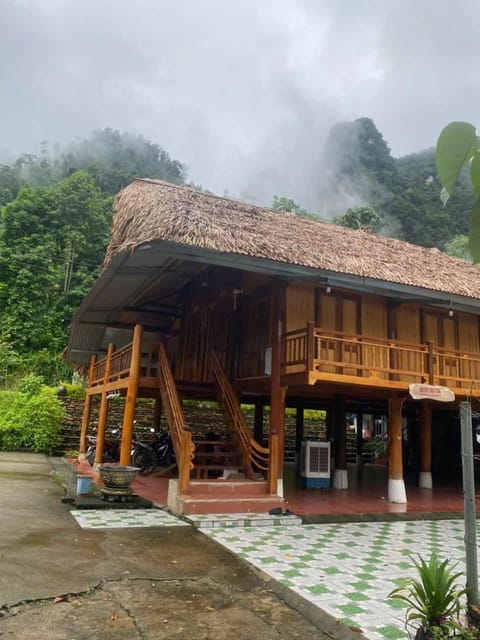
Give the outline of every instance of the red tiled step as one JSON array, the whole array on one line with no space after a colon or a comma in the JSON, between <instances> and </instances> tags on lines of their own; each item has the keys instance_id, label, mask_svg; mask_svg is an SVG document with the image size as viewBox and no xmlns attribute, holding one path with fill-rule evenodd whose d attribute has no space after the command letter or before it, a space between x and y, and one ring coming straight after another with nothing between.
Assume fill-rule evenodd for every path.
<instances>
[{"instance_id":1,"label":"red tiled step","mask_svg":"<svg viewBox=\"0 0 480 640\"><path fill-rule=\"evenodd\" d=\"M183 497L178 500L182 503L182 513L187 514L242 513L263 513L267 512L271 509L280 507L283 511L285 508L285 501L281 498L274 496L243 498L215 498L204 496L196 496L194 497Z\"/></svg>"},{"instance_id":2,"label":"red tiled step","mask_svg":"<svg viewBox=\"0 0 480 640\"><path fill-rule=\"evenodd\" d=\"M189 484L188 493L188 497L194 497L200 495L206 496L210 498L215 497L219 498L246 497L252 498L260 496L267 497L267 482L261 480L257 481L253 480L232 480L215 479L211 480L191 480Z\"/></svg>"}]
</instances>

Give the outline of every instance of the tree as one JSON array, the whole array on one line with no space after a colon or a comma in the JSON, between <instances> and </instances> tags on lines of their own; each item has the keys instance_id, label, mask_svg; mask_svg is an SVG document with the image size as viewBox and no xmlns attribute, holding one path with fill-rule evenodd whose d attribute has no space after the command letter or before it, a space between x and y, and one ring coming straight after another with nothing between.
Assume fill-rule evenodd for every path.
<instances>
[{"instance_id":1,"label":"tree","mask_svg":"<svg viewBox=\"0 0 480 640\"><path fill-rule=\"evenodd\" d=\"M72 314L96 278L103 259L111 218L111 199L102 196L90 175L82 171L73 174L53 187L24 187L15 199L4 207L0 245L0 340L11 345L19 354L45 349L53 354L63 348Z\"/></svg>"},{"instance_id":2,"label":"tree","mask_svg":"<svg viewBox=\"0 0 480 640\"><path fill-rule=\"evenodd\" d=\"M300 205L296 204L294 200L283 196L279 197L275 195L274 196L272 205L272 209L276 211L286 211L294 213L299 216L304 217L318 219L319 216L304 209Z\"/></svg>"},{"instance_id":3,"label":"tree","mask_svg":"<svg viewBox=\"0 0 480 640\"><path fill-rule=\"evenodd\" d=\"M471 213L469 239L469 246L474 262L480 262L480 140L473 125L465 122L452 122L443 129L437 141L436 154L436 162L439 178L443 186L441 197L445 205L448 201L458 181L463 169L466 165L470 165L470 177L474 195L474 201Z\"/></svg>"},{"instance_id":4,"label":"tree","mask_svg":"<svg viewBox=\"0 0 480 640\"><path fill-rule=\"evenodd\" d=\"M381 219L377 212L372 207L366 206L357 206L348 209L344 215L334 219L333 221L337 224L354 229L361 229L369 231L373 233L378 229L381 223Z\"/></svg>"},{"instance_id":5,"label":"tree","mask_svg":"<svg viewBox=\"0 0 480 640\"><path fill-rule=\"evenodd\" d=\"M186 171L181 162L170 158L169 154L158 145L147 140L141 136L117 131L110 128L95 131L89 139L70 144L65 152L57 157L54 161L55 169L59 178L63 178L80 169L84 169L93 176L97 185L104 193L113 195L138 177L147 178L155 178L178 184L184 183Z\"/></svg>"},{"instance_id":6,"label":"tree","mask_svg":"<svg viewBox=\"0 0 480 640\"><path fill-rule=\"evenodd\" d=\"M469 239L467 235L460 234L453 237L450 241L446 243L445 247L445 251L448 255L466 260L471 262L472 259L469 247Z\"/></svg>"}]
</instances>

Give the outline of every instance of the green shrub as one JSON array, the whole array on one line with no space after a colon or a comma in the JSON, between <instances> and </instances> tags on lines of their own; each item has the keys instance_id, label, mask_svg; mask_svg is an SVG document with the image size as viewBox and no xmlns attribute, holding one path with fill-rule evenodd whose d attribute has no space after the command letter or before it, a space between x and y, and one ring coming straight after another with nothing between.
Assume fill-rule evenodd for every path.
<instances>
[{"instance_id":1,"label":"green shrub","mask_svg":"<svg viewBox=\"0 0 480 640\"><path fill-rule=\"evenodd\" d=\"M33 374L29 374L23 378L18 382L17 389L19 392L29 397L40 393L44 380L42 376L37 375Z\"/></svg>"},{"instance_id":2,"label":"green shrub","mask_svg":"<svg viewBox=\"0 0 480 640\"><path fill-rule=\"evenodd\" d=\"M57 386L48 386L42 387L42 391L47 394L54 397L58 397L59 388L63 386L65 390L64 397L79 399L85 399L85 387L79 384L73 384L61 381Z\"/></svg>"},{"instance_id":3,"label":"green shrub","mask_svg":"<svg viewBox=\"0 0 480 640\"><path fill-rule=\"evenodd\" d=\"M412 578L405 584L392 591L388 596L400 600L408 605L406 613L406 625L418 625L417 637L429 638L434 634L438 640L443 637L447 637L459 628L459 617L461 605L461 599L466 593L465 589L459 588L455 583L463 573L459 572L454 573L455 565L451 566L449 560L440 561L433 551L428 562L420 557L418 562L414 561L418 575L417 579Z\"/></svg>"},{"instance_id":4,"label":"green shrub","mask_svg":"<svg viewBox=\"0 0 480 640\"><path fill-rule=\"evenodd\" d=\"M64 411L62 404L55 398L42 393L38 393L34 395L28 395L24 393L2 392L0 396L0 448L6 450L27 449L37 452L52 453L59 445L61 440L60 436Z\"/></svg>"}]
</instances>

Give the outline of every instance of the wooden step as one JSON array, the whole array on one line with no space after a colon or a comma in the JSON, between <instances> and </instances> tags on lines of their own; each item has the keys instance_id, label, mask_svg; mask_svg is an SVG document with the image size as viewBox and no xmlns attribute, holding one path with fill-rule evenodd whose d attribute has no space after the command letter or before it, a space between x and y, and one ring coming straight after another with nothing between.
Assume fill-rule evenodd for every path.
<instances>
[{"instance_id":1,"label":"wooden step","mask_svg":"<svg viewBox=\"0 0 480 640\"><path fill-rule=\"evenodd\" d=\"M244 465L236 465L229 463L225 464L198 464L192 469L191 476L198 479L209 479L209 474L214 476L214 478L219 479L223 472L230 471L240 473L244 473L246 470Z\"/></svg>"}]
</instances>

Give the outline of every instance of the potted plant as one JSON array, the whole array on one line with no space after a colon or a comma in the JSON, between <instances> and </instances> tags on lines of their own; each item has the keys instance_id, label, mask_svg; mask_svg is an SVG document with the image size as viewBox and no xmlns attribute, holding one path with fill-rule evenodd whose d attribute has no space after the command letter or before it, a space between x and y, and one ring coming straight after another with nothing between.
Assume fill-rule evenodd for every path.
<instances>
[{"instance_id":1,"label":"potted plant","mask_svg":"<svg viewBox=\"0 0 480 640\"><path fill-rule=\"evenodd\" d=\"M449 637L462 629L459 619L461 608L461 599L466 593L465 588L459 588L456 582L463 573L454 571L456 565L452 565L448 559L441 561L433 551L428 562L420 557L414 563L418 573L418 577L409 579L407 583L395 589L389 594L389 598L395 598L405 602L408 606L406 613L406 624L407 630L413 626L416 640L422 640L426 639L439 640Z\"/></svg>"}]
</instances>

